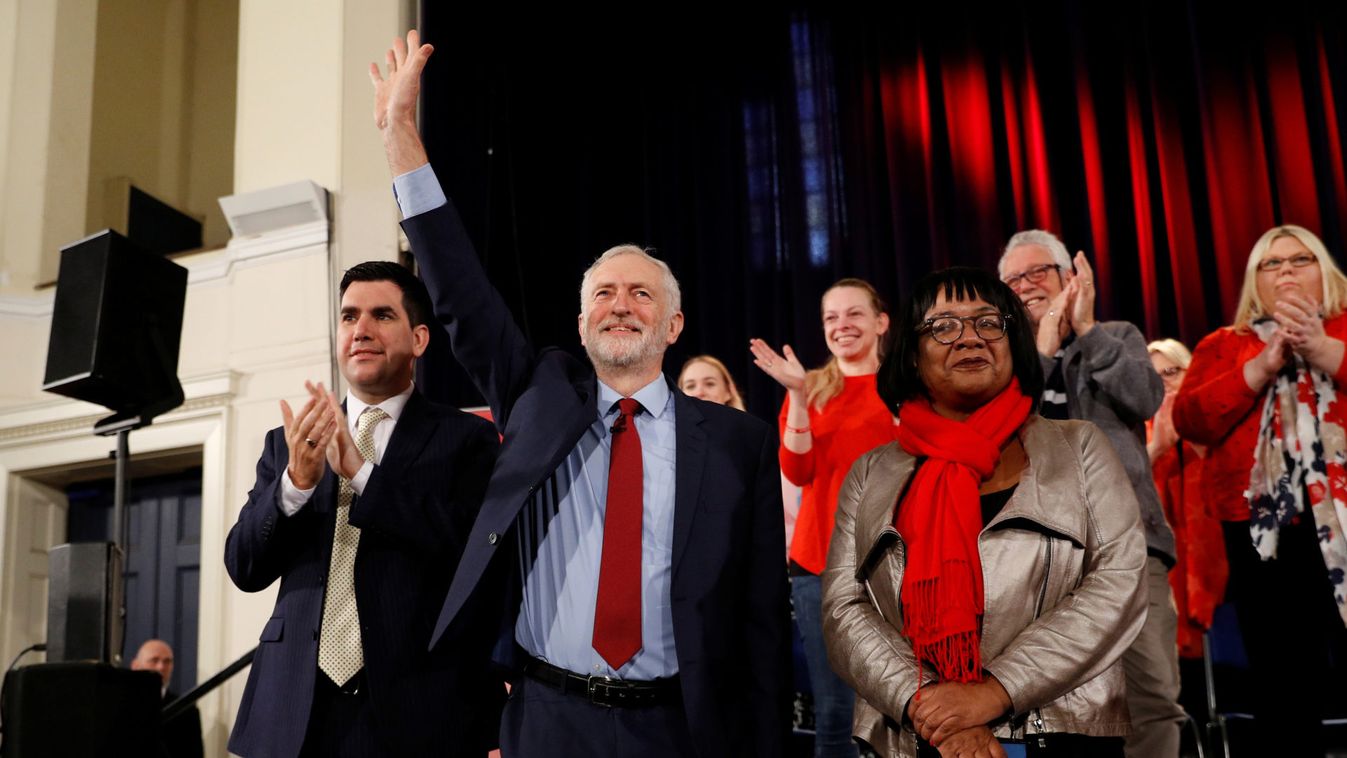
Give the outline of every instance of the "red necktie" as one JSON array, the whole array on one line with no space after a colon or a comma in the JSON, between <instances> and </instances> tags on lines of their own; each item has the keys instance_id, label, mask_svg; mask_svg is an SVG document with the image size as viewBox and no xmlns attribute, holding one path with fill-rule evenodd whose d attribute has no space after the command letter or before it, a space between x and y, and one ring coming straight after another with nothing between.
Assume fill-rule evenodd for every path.
<instances>
[{"instance_id":1,"label":"red necktie","mask_svg":"<svg viewBox=\"0 0 1347 758\"><path fill-rule=\"evenodd\" d=\"M635 399L625 398L619 401L619 415L613 426L603 543L592 646L615 671L632 658L641 647L641 549L643 494L643 472L641 442L632 416L642 408Z\"/></svg>"}]
</instances>

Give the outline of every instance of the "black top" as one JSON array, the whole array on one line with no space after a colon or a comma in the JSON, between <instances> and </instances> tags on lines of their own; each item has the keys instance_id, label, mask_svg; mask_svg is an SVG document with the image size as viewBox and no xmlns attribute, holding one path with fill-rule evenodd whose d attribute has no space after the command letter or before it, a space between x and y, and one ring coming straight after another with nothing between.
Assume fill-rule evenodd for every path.
<instances>
[{"instance_id":1,"label":"black top","mask_svg":"<svg viewBox=\"0 0 1347 758\"><path fill-rule=\"evenodd\" d=\"M1016 489L1017 485L1013 485L1006 489L980 495L982 521L984 528L1001 511L1008 502Z\"/></svg>"}]
</instances>

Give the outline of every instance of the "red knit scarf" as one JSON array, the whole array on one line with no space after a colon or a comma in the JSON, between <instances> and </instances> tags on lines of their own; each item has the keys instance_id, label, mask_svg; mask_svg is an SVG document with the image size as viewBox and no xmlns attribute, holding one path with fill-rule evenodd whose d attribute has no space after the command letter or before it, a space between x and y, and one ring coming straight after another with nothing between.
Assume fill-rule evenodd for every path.
<instances>
[{"instance_id":1,"label":"red knit scarf","mask_svg":"<svg viewBox=\"0 0 1347 758\"><path fill-rule=\"evenodd\" d=\"M907 559L901 594L904 632L912 642L919 667L924 661L933 664L941 681L980 682L980 622L983 611L983 580L977 542L982 526L979 485L995 471L1002 445L1025 423L1032 404L1014 379L1001 393L962 423L939 416L924 397L903 402L899 412L898 443L911 455L924 459L896 510L895 525L905 542Z\"/></svg>"}]
</instances>

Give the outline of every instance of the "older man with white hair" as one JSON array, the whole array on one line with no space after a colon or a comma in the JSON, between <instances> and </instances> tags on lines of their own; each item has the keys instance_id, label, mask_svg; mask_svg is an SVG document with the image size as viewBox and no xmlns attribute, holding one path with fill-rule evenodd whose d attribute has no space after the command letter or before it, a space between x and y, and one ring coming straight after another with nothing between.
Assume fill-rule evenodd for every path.
<instances>
[{"instance_id":1,"label":"older man with white hair","mask_svg":"<svg viewBox=\"0 0 1347 758\"><path fill-rule=\"evenodd\" d=\"M1177 702L1180 687L1177 648L1177 617L1166 574L1175 562L1174 535L1164 517L1145 447L1145 422L1152 417L1163 401L1164 387L1149 358L1146 341L1135 325L1124 321L1096 322L1094 274L1082 251L1072 259L1063 243L1052 233L1037 229L1018 232L1008 241L998 267L1000 277L1022 300L1036 329L1037 345L1046 381L1039 412L1049 418L1090 420L1104 431L1124 464L1141 509L1148 550L1148 603L1146 625L1123 658L1133 730L1125 745L1128 758L1177 758L1184 712Z\"/></svg>"}]
</instances>

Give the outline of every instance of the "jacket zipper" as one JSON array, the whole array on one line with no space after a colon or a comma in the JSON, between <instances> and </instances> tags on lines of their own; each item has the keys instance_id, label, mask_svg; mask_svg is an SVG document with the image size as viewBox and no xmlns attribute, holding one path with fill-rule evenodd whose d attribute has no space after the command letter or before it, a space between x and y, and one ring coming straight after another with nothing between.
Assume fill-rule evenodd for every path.
<instances>
[{"instance_id":1,"label":"jacket zipper","mask_svg":"<svg viewBox=\"0 0 1347 758\"><path fill-rule=\"evenodd\" d=\"M1044 576L1034 614L1035 621L1039 618L1045 601L1051 569L1052 541L1044 535L1045 554L1044 567ZM1043 735L1045 731L1041 708L1035 708L1033 717L1034 725L1038 733L1036 740L1039 748L1046 748L1046 741Z\"/></svg>"}]
</instances>

